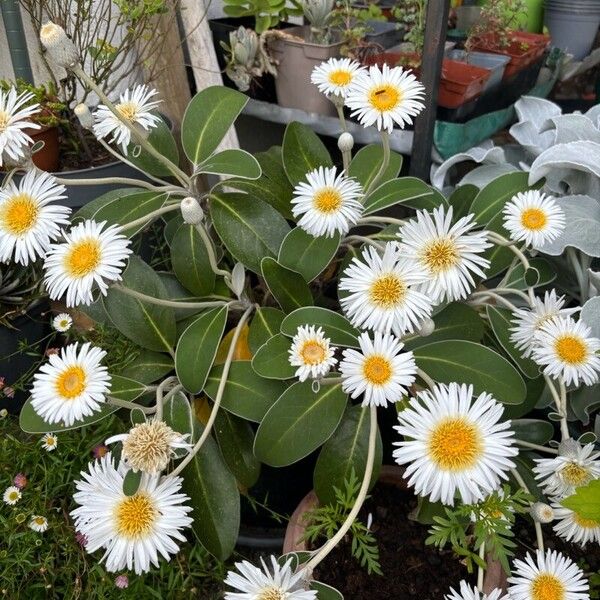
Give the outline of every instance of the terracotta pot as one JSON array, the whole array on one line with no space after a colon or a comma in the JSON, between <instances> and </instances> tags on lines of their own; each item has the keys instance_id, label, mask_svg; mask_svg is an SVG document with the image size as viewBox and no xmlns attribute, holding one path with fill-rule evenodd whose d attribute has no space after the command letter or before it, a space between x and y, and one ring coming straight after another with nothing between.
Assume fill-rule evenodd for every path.
<instances>
[{"instance_id":1,"label":"terracotta pot","mask_svg":"<svg viewBox=\"0 0 600 600\"><path fill-rule=\"evenodd\" d=\"M31 137L34 143L43 142L44 147L33 155L33 162L39 169L50 172L58 171L59 165L59 129L56 127L42 127L39 129L25 129L24 132Z\"/></svg>"}]
</instances>

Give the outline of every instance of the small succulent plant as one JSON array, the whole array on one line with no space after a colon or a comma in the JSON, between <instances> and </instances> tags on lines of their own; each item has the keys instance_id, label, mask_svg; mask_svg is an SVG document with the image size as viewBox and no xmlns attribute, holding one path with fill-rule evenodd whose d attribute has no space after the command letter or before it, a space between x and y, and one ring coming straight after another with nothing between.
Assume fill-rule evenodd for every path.
<instances>
[{"instance_id":1,"label":"small succulent plant","mask_svg":"<svg viewBox=\"0 0 600 600\"><path fill-rule=\"evenodd\" d=\"M12 266L0 265L0 326L9 326L12 319L23 313L42 296L42 290L41 279L34 269L16 266Z\"/></svg>"}]
</instances>

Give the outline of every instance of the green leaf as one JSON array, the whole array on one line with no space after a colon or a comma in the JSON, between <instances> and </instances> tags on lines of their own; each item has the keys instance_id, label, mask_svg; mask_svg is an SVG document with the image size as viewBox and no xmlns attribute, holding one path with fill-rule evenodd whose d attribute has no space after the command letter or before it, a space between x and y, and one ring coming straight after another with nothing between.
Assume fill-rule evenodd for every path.
<instances>
[{"instance_id":1,"label":"green leaf","mask_svg":"<svg viewBox=\"0 0 600 600\"><path fill-rule=\"evenodd\" d=\"M283 217L272 207L256 197L245 194L228 193L211 194L210 211L215 229L229 252L237 260L256 273L261 274L260 262L265 257L276 257L283 240L291 229Z\"/></svg>"},{"instance_id":2,"label":"green leaf","mask_svg":"<svg viewBox=\"0 0 600 600\"><path fill-rule=\"evenodd\" d=\"M312 295L307 283L302 276L298 273L280 265L274 258L266 257L261 260L261 267L262 275L270 291L275 299L286 313L292 312L299 307L313 305L313 300Z\"/></svg>"},{"instance_id":3,"label":"green leaf","mask_svg":"<svg viewBox=\"0 0 600 600\"><path fill-rule=\"evenodd\" d=\"M321 582L315 581L311 581L310 588L312 590L316 590L318 600L344 600L343 596L338 590L327 584Z\"/></svg>"},{"instance_id":4,"label":"green leaf","mask_svg":"<svg viewBox=\"0 0 600 600\"><path fill-rule=\"evenodd\" d=\"M139 487L141 480L142 475L142 471L133 472L130 468L127 472L124 478L123 485L123 493L127 496L133 496L137 491Z\"/></svg>"},{"instance_id":5,"label":"green leaf","mask_svg":"<svg viewBox=\"0 0 600 600\"><path fill-rule=\"evenodd\" d=\"M589 386L584 386L571 392L569 400L569 407L572 411L575 417L585 425L589 424L591 415L600 405L600 384Z\"/></svg>"},{"instance_id":6,"label":"green leaf","mask_svg":"<svg viewBox=\"0 0 600 600\"><path fill-rule=\"evenodd\" d=\"M259 307L256 311L249 328L248 339L248 344L252 353L256 353L261 346L268 340L280 331L280 327L285 315L281 310L269 307Z\"/></svg>"},{"instance_id":7,"label":"green leaf","mask_svg":"<svg viewBox=\"0 0 600 600\"><path fill-rule=\"evenodd\" d=\"M520 290L526 290L529 285L532 287L539 287L547 285L557 278L556 268L543 258L537 257L529 260L531 268L537 270L537 276L535 281L529 283L527 280L528 273L525 271L524 266L520 263L513 269L506 283L505 287Z\"/></svg>"},{"instance_id":8,"label":"green leaf","mask_svg":"<svg viewBox=\"0 0 600 600\"><path fill-rule=\"evenodd\" d=\"M290 339L283 334L279 333L270 339L258 349L252 360L252 366L255 372L259 375L266 378L271 379L285 380L294 377L296 367L291 366L289 360L289 351L291 347Z\"/></svg>"},{"instance_id":9,"label":"green leaf","mask_svg":"<svg viewBox=\"0 0 600 600\"><path fill-rule=\"evenodd\" d=\"M511 421L511 428L515 434L515 438L524 441L540 445L544 445L552 439L554 434L554 428L552 424L545 420L531 419L515 419Z\"/></svg>"},{"instance_id":10,"label":"green leaf","mask_svg":"<svg viewBox=\"0 0 600 600\"><path fill-rule=\"evenodd\" d=\"M526 390L524 382L516 369L504 358L492 350L482 345L470 341L452 340L446 340L426 345L414 350L415 359L418 366L436 381L443 383L457 382L473 385L475 394L487 392L493 395L497 401L507 404L521 404L525 398Z\"/></svg>"},{"instance_id":11,"label":"green leaf","mask_svg":"<svg viewBox=\"0 0 600 600\"><path fill-rule=\"evenodd\" d=\"M397 179L393 179L382 184L367 196L364 202L365 209L363 214L368 215L398 204L402 204L417 209L433 209L440 205L445 203L443 196L438 192L426 184L421 180L414 177L404 177Z\"/></svg>"},{"instance_id":12,"label":"green leaf","mask_svg":"<svg viewBox=\"0 0 600 600\"><path fill-rule=\"evenodd\" d=\"M170 397L164 406L163 415L163 420L175 431L183 435L189 435L189 439L191 439L193 432L195 418L192 412L192 408L185 394L179 392ZM184 458L187 454L187 450L183 448L174 449L176 458Z\"/></svg>"},{"instance_id":13,"label":"green leaf","mask_svg":"<svg viewBox=\"0 0 600 600\"><path fill-rule=\"evenodd\" d=\"M188 392L196 394L202 391L215 358L226 325L228 311L226 306L206 311L193 322L182 334L177 345L175 360L176 373L180 382Z\"/></svg>"},{"instance_id":14,"label":"green leaf","mask_svg":"<svg viewBox=\"0 0 600 600\"><path fill-rule=\"evenodd\" d=\"M115 326L122 334L144 348L156 351L171 351L174 345L176 337L175 317L172 309L134 298L120 291L114 287L110 287L107 294L103 299L104 306ZM122 275L122 286L161 299L168 299L165 288L158 275L154 270L137 256L130 256L128 266Z\"/></svg>"},{"instance_id":15,"label":"green leaf","mask_svg":"<svg viewBox=\"0 0 600 600\"><path fill-rule=\"evenodd\" d=\"M456 188L452 193L448 199L448 203L453 209L453 218L454 222L467 215L474 199L480 190L477 186L470 184L466 184Z\"/></svg>"},{"instance_id":16,"label":"green leaf","mask_svg":"<svg viewBox=\"0 0 600 600\"><path fill-rule=\"evenodd\" d=\"M149 384L165 377L168 373L174 369L174 363L172 358L167 354L141 349L139 355L124 368L119 374L125 377L133 378L145 384Z\"/></svg>"},{"instance_id":17,"label":"green leaf","mask_svg":"<svg viewBox=\"0 0 600 600\"><path fill-rule=\"evenodd\" d=\"M368 188L376 176L382 163L383 157L383 147L379 144L370 144L360 149L353 158L349 166L348 175L355 178L362 186L365 191ZM381 184L398 176L402 166L403 159L402 155L391 151L389 164L386 170L383 174L379 182Z\"/></svg>"},{"instance_id":18,"label":"green leaf","mask_svg":"<svg viewBox=\"0 0 600 600\"><path fill-rule=\"evenodd\" d=\"M128 196L143 193L148 193L142 188L128 187L109 191L89 202L80 208L72 215L71 220L73 225L85 219L92 219L97 212L103 207L111 203L117 199L123 199Z\"/></svg>"},{"instance_id":19,"label":"green leaf","mask_svg":"<svg viewBox=\"0 0 600 600\"><path fill-rule=\"evenodd\" d=\"M238 91L222 86L211 86L197 93L188 105L181 124L182 142L185 153L194 166L202 163L212 155L248 101L248 97Z\"/></svg>"},{"instance_id":20,"label":"green leaf","mask_svg":"<svg viewBox=\"0 0 600 600\"><path fill-rule=\"evenodd\" d=\"M182 308L173 308L174 313L178 328L180 327L180 322L194 317L205 309L199 308L185 308L182 302L198 302L204 299L193 294L184 287L173 273L167 272L159 272L160 279L167 291L169 300L182 303ZM182 330L178 330L178 337Z\"/></svg>"},{"instance_id":21,"label":"green leaf","mask_svg":"<svg viewBox=\"0 0 600 600\"><path fill-rule=\"evenodd\" d=\"M363 479L366 467L370 424L369 409L358 405L347 408L340 424L329 440L323 445L316 463L313 476L313 486L321 504L335 504L336 496L333 488L343 489L345 480L349 479L353 470L360 481ZM382 445L381 438L378 432L374 466L370 487L374 485L378 478L382 460Z\"/></svg>"},{"instance_id":22,"label":"green leaf","mask_svg":"<svg viewBox=\"0 0 600 600\"><path fill-rule=\"evenodd\" d=\"M150 130L147 140L158 152L176 166L179 164L179 154L176 142L167 124L161 119L157 125ZM134 139L129 145L127 151L127 159L144 172L160 177L171 176L172 174L171 170L163 163L144 150L139 151L136 147L138 145Z\"/></svg>"},{"instance_id":23,"label":"green leaf","mask_svg":"<svg viewBox=\"0 0 600 600\"><path fill-rule=\"evenodd\" d=\"M214 289L216 277L211 267L207 249L195 226L184 223L179 228L173 237L170 249L170 253L173 270L179 281L191 292L201 297L210 295Z\"/></svg>"},{"instance_id":24,"label":"green leaf","mask_svg":"<svg viewBox=\"0 0 600 600\"><path fill-rule=\"evenodd\" d=\"M246 151L238 149L228 149L215 154L205 161L196 169L195 173L202 173L224 175L243 178L253 180L260 178L261 174L261 168L256 158Z\"/></svg>"},{"instance_id":25,"label":"green leaf","mask_svg":"<svg viewBox=\"0 0 600 600\"><path fill-rule=\"evenodd\" d=\"M317 394L312 391L312 382L296 383L286 390L266 413L258 429L255 440L254 451L258 459L267 464L277 467L285 466L294 463L308 455L328 439L336 429L341 419L347 403L347 396L341 389L341 385L323 385Z\"/></svg>"},{"instance_id":26,"label":"green leaf","mask_svg":"<svg viewBox=\"0 0 600 600\"><path fill-rule=\"evenodd\" d=\"M260 422L268 410L280 396L287 387L284 382L263 378L256 374L251 365L250 361L234 361L231 366L225 386L221 406L230 412L249 421ZM205 386L205 393L214 401L223 372L223 365L215 365L211 371Z\"/></svg>"},{"instance_id":27,"label":"green leaf","mask_svg":"<svg viewBox=\"0 0 600 600\"><path fill-rule=\"evenodd\" d=\"M312 325L322 328L326 337L330 338L331 343L334 345L353 347L359 348L358 339L359 333L344 316L334 311L318 307L304 307L296 310L286 316L281 325L281 332L286 335L292 337L296 335L298 327L305 325Z\"/></svg>"},{"instance_id":28,"label":"green leaf","mask_svg":"<svg viewBox=\"0 0 600 600\"><path fill-rule=\"evenodd\" d=\"M339 247L341 237L338 233L331 237L315 237L307 233L299 227L295 227L288 234L283 241L279 251L278 263L301 274L305 281L309 282L316 278L330 263Z\"/></svg>"},{"instance_id":29,"label":"green leaf","mask_svg":"<svg viewBox=\"0 0 600 600\"><path fill-rule=\"evenodd\" d=\"M330 156L325 146L314 131L307 126L297 122L292 122L287 127L284 135L282 151L284 168L288 178L293 186L305 180L307 173L321 166L330 168L333 164Z\"/></svg>"},{"instance_id":30,"label":"green leaf","mask_svg":"<svg viewBox=\"0 0 600 600\"><path fill-rule=\"evenodd\" d=\"M562 501L562 505L577 513L580 518L588 519L596 521L600 521L600 478L592 481L587 485L578 487L574 495L570 496Z\"/></svg>"}]
</instances>

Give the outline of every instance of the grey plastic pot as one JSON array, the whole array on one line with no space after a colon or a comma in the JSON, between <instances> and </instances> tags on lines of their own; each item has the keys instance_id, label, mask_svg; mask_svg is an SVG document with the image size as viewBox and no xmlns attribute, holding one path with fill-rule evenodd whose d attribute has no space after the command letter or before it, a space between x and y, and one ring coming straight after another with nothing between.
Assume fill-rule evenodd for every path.
<instances>
[{"instance_id":1,"label":"grey plastic pot","mask_svg":"<svg viewBox=\"0 0 600 600\"><path fill-rule=\"evenodd\" d=\"M449 59L464 62L487 69L491 71L491 75L484 85L482 94L488 93L493 91L500 86L506 65L510 61L510 57L504 55L481 52L469 52L457 49L451 50L445 54Z\"/></svg>"},{"instance_id":2,"label":"grey plastic pot","mask_svg":"<svg viewBox=\"0 0 600 600\"><path fill-rule=\"evenodd\" d=\"M286 37L281 37L272 41L270 45L271 54L277 61L278 65L277 69L278 73L275 82L278 104L283 107L302 109L308 112L335 116L336 110L332 103L310 80L313 69L324 61L330 58L339 56L342 42L338 42L328 45L320 45L307 42L311 30L308 26L285 29Z\"/></svg>"},{"instance_id":3,"label":"grey plastic pot","mask_svg":"<svg viewBox=\"0 0 600 600\"><path fill-rule=\"evenodd\" d=\"M544 24L548 29L552 38L551 45L559 48L573 55L576 60L581 60L588 55L592 47L600 22L600 13L597 3L589 3L589 7L584 4L580 4L576 7L567 8L562 4L554 4L552 0L548 0L545 5Z\"/></svg>"},{"instance_id":4,"label":"grey plastic pot","mask_svg":"<svg viewBox=\"0 0 600 600\"><path fill-rule=\"evenodd\" d=\"M365 42L372 44L376 44L384 48L388 48L404 40L405 27L398 27L398 23L387 22L383 21L367 20L367 26L368 32L365 36Z\"/></svg>"}]
</instances>

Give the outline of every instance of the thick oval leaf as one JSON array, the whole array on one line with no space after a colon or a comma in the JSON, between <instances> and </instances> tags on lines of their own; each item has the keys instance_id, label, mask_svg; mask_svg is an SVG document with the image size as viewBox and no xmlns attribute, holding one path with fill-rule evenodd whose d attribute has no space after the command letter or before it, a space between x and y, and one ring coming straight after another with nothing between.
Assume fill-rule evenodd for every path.
<instances>
[{"instance_id":1,"label":"thick oval leaf","mask_svg":"<svg viewBox=\"0 0 600 600\"><path fill-rule=\"evenodd\" d=\"M269 307L259 307L256 311L253 319L249 328L248 341L249 346L252 353L256 353L261 346L280 331L280 327L285 315L281 310Z\"/></svg>"},{"instance_id":2,"label":"thick oval leaf","mask_svg":"<svg viewBox=\"0 0 600 600\"><path fill-rule=\"evenodd\" d=\"M370 144L360 149L353 158L349 166L348 173L350 177L355 177L365 190L369 187L379 171L383 158L383 147L379 144ZM402 166L403 159L402 155L391 151L389 165L379 181L379 185L398 176Z\"/></svg>"},{"instance_id":3,"label":"thick oval leaf","mask_svg":"<svg viewBox=\"0 0 600 600\"><path fill-rule=\"evenodd\" d=\"M117 329L124 335L139 345L150 350L171 352L176 338L175 318L173 309L146 302L128 295L111 286L102 301L106 310ZM123 286L153 297L164 299L168 298L165 288L158 274L148 265L137 256L130 256L128 267L122 274Z\"/></svg>"},{"instance_id":4,"label":"thick oval leaf","mask_svg":"<svg viewBox=\"0 0 600 600\"><path fill-rule=\"evenodd\" d=\"M168 373L174 369L174 362L171 356L167 354L141 349L139 355L132 361L120 372L120 375L131 378L135 377L136 380L146 384L149 384L165 377Z\"/></svg>"},{"instance_id":5,"label":"thick oval leaf","mask_svg":"<svg viewBox=\"0 0 600 600\"><path fill-rule=\"evenodd\" d=\"M274 258L266 257L261 260L261 267L262 275L270 291L275 299L286 313L292 312L299 307L313 305L313 300L312 295L307 283L302 276L298 273L280 265Z\"/></svg>"},{"instance_id":6,"label":"thick oval leaf","mask_svg":"<svg viewBox=\"0 0 600 600\"><path fill-rule=\"evenodd\" d=\"M261 174L261 168L256 158L246 151L238 149L228 149L213 155L205 161L196 169L196 173L202 173L222 175L237 177L253 180L260 178Z\"/></svg>"},{"instance_id":7,"label":"thick oval leaf","mask_svg":"<svg viewBox=\"0 0 600 600\"><path fill-rule=\"evenodd\" d=\"M205 312L192 323L182 334L177 345L175 360L176 372L180 382L188 392L196 394L202 391L216 355L223 334L227 319L227 307L213 309Z\"/></svg>"},{"instance_id":8,"label":"thick oval leaf","mask_svg":"<svg viewBox=\"0 0 600 600\"><path fill-rule=\"evenodd\" d=\"M338 250L341 238L339 234L329 237L322 236L316 237L309 234L298 226L290 231L284 240L279 251L278 263L301 274L305 281L309 282L316 278L330 263Z\"/></svg>"},{"instance_id":9,"label":"thick oval leaf","mask_svg":"<svg viewBox=\"0 0 600 600\"><path fill-rule=\"evenodd\" d=\"M326 337L330 338L331 343L335 345L354 347L359 347L358 338L359 333L345 317L334 311L318 307L306 307L298 309L286 316L281 325L281 332L286 335L291 337L295 336L299 327L305 325L312 325L322 328Z\"/></svg>"},{"instance_id":10,"label":"thick oval leaf","mask_svg":"<svg viewBox=\"0 0 600 600\"><path fill-rule=\"evenodd\" d=\"M353 470L359 481L363 479L367 461L370 420L370 410L357 405L347 409L339 426L329 440L323 445L316 464L313 476L314 489L321 504L333 504L337 501L333 487L343 489L345 480L349 479ZM382 445L381 438L378 431L374 465L370 488L374 485L378 478L382 460Z\"/></svg>"},{"instance_id":11,"label":"thick oval leaf","mask_svg":"<svg viewBox=\"0 0 600 600\"><path fill-rule=\"evenodd\" d=\"M516 419L511 421L511 428L515 434L515 438L521 440L539 445L544 445L552 439L554 434L554 428L552 424L545 420L529 419Z\"/></svg>"},{"instance_id":12,"label":"thick oval leaf","mask_svg":"<svg viewBox=\"0 0 600 600\"><path fill-rule=\"evenodd\" d=\"M174 138L167 124L161 119L155 127L149 133L147 140L158 152L176 166L179 164L179 152ZM173 175L169 167L144 150L140 150L134 139L129 145L127 151L127 159L146 173L160 177L169 176Z\"/></svg>"},{"instance_id":13,"label":"thick oval leaf","mask_svg":"<svg viewBox=\"0 0 600 600\"><path fill-rule=\"evenodd\" d=\"M257 197L247 194L225 193L211 194L210 207L211 215L215 229L229 252L240 262L250 269L259 274L261 273L260 262L266 256L277 257L282 241L290 230L289 225L277 210Z\"/></svg>"},{"instance_id":14,"label":"thick oval leaf","mask_svg":"<svg viewBox=\"0 0 600 600\"><path fill-rule=\"evenodd\" d=\"M262 346L258 350L252 360L252 367L257 374L268 379L274 379L285 380L293 377L297 369L289 363L289 351L291 347L291 340L280 332L270 339Z\"/></svg>"},{"instance_id":15,"label":"thick oval leaf","mask_svg":"<svg viewBox=\"0 0 600 600\"><path fill-rule=\"evenodd\" d=\"M222 86L211 86L197 93L188 105L183 118L181 126L183 148L189 160L195 165L199 165L211 156L225 136L248 101L248 97L233 89Z\"/></svg>"},{"instance_id":16,"label":"thick oval leaf","mask_svg":"<svg viewBox=\"0 0 600 600\"><path fill-rule=\"evenodd\" d=\"M312 382L296 383L286 390L265 415L257 432L254 447L255 455L264 463L277 467L289 465L305 457L326 441L336 429L343 415L347 401L347 396L341 389L341 385L323 385L317 394L312 391Z\"/></svg>"},{"instance_id":17,"label":"thick oval leaf","mask_svg":"<svg viewBox=\"0 0 600 600\"><path fill-rule=\"evenodd\" d=\"M284 168L290 182L294 186L305 179L307 173L321 166L330 168L333 164L330 156L325 146L313 130L307 126L297 122L292 122L287 127L284 135L282 151Z\"/></svg>"},{"instance_id":18,"label":"thick oval leaf","mask_svg":"<svg viewBox=\"0 0 600 600\"><path fill-rule=\"evenodd\" d=\"M312 581L310 585L310 589L317 591L317 598L320 600L344 600L344 596L338 590L327 584L320 582L316 581Z\"/></svg>"},{"instance_id":19,"label":"thick oval leaf","mask_svg":"<svg viewBox=\"0 0 600 600\"><path fill-rule=\"evenodd\" d=\"M203 299L188 291L180 282L174 274L170 272L159 272L159 276L167 292L169 300L181 303L183 307L185 302L199 302ZM181 334L187 325L184 326L185 322L189 325L194 316L206 309L199 308L174 308L173 310L177 324L177 338Z\"/></svg>"},{"instance_id":20,"label":"thick oval leaf","mask_svg":"<svg viewBox=\"0 0 600 600\"><path fill-rule=\"evenodd\" d=\"M141 480L143 472L141 471L134 472L131 468L125 475L123 483L123 493L127 496L133 496L137 491L139 487Z\"/></svg>"},{"instance_id":21,"label":"thick oval leaf","mask_svg":"<svg viewBox=\"0 0 600 600\"><path fill-rule=\"evenodd\" d=\"M169 398L163 409L163 420L175 431L183 435L189 435L189 440L192 437L195 419L190 403L185 394L180 392L175 394ZM182 458L188 453L185 448L174 449L174 453L177 458Z\"/></svg>"},{"instance_id":22,"label":"thick oval leaf","mask_svg":"<svg viewBox=\"0 0 600 600\"><path fill-rule=\"evenodd\" d=\"M526 290L528 286L535 287L539 287L547 285L557 278L556 268L543 258L537 257L529 260L531 268L537 270L537 276L534 281L526 281L529 274L525 272L524 266L520 263L513 269L505 285L507 287L519 290Z\"/></svg>"},{"instance_id":23,"label":"thick oval leaf","mask_svg":"<svg viewBox=\"0 0 600 600\"><path fill-rule=\"evenodd\" d=\"M440 205L445 203L444 197L438 192L419 179L414 177L404 177L397 179L393 179L382 184L367 196L364 202L364 214L369 215L398 204L403 204L412 208L430 210Z\"/></svg>"},{"instance_id":24,"label":"thick oval leaf","mask_svg":"<svg viewBox=\"0 0 600 600\"><path fill-rule=\"evenodd\" d=\"M195 226L184 223L178 229L173 237L170 249L170 253L173 270L179 281L191 292L201 297L210 295L214 289L216 277L211 267L207 249Z\"/></svg>"},{"instance_id":25,"label":"thick oval leaf","mask_svg":"<svg viewBox=\"0 0 600 600\"><path fill-rule=\"evenodd\" d=\"M221 406L230 412L245 419L256 422L260 422L268 410L286 389L286 384L280 381L265 379L256 374L251 365L250 361L235 361L231 365L224 391ZM223 370L223 365L216 365L211 371L205 386L205 392L211 399L215 400Z\"/></svg>"},{"instance_id":26,"label":"thick oval leaf","mask_svg":"<svg viewBox=\"0 0 600 600\"><path fill-rule=\"evenodd\" d=\"M479 193L479 188L472 184L467 184L456 187L448 199L448 203L453 209L453 218L455 222L459 219L469 214L469 210L475 197Z\"/></svg>"},{"instance_id":27,"label":"thick oval leaf","mask_svg":"<svg viewBox=\"0 0 600 600\"><path fill-rule=\"evenodd\" d=\"M508 404L521 404L525 398L526 392L525 383L514 367L504 358L492 350L482 345L470 341L452 340L446 340L426 345L414 350L415 358L418 366L437 382L446 383L454 382L472 384L476 394L487 392L493 395L497 401Z\"/></svg>"},{"instance_id":28,"label":"thick oval leaf","mask_svg":"<svg viewBox=\"0 0 600 600\"><path fill-rule=\"evenodd\" d=\"M95 213L103 207L111 203L116 200L130 195L147 192L142 188L127 187L129 188L121 188L107 192L89 202L80 208L72 215L71 220L72 224L76 224L82 220L93 218Z\"/></svg>"}]
</instances>

